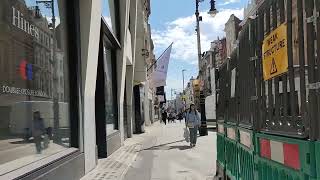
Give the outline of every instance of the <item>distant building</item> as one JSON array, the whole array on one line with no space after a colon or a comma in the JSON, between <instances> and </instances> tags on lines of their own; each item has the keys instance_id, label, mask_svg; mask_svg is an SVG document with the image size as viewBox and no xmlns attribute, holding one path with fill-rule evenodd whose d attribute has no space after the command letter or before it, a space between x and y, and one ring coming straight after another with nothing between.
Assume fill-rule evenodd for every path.
<instances>
[{"instance_id":1,"label":"distant building","mask_svg":"<svg viewBox=\"0 0 320 180\"><path fill-rule=\"evenodd\" d=\"M194 93L192 83L194 79L192 78L191 78L189 83L188 81L187 87L185 89L185 93L186 99L185 97L186 108L189 108L192 103L194 103Z\"/></svg>"},{"instance_id":2,"label":"distant building","mask_svg":"<svg viewBox=\"0 0 320 180\"><path fill-rule=\"evenodd\" d=\"M202 57L201 63L202 79L203 83L201 84L204 86L200 87L203 89L205 96L211 95L212 91L211 86L211 78L212 80L211 73L212 69L215 69L216 64L215 59L215 55L216 55L214 51L210 50L206 52L205 52Z\"/></svg>"},{"instance_id":3,"label":"distant building","mask_svg":"<svg viewBox=\"0 0 320 180\"><path fill-rule=\"evenodd\" d=\"M244 9L244 19L246 20L247 18L255 13L257 6L257 4L265 0L249 0L249 1L247 5Z\"/></svg>"},{"instance_id":4,"label":"distant building","mask_svg":"<svg viewBox=\"0 0 320 180\"><path fill-rule=\"evenodd\" d=\"M216 67L219 67L226 61L227 57L226 39L226 38L221 39L217 38L219 39L212 42L211 43L211 47L210 51L213 51L215 55L215 59Z\"/></svg>"},{"instance_id":5,"label":"distant building","mask_svg":"<svg viewBox=\"0 0 320 180\"><path fill-rule=\"evenodd\" d=\"M230 56L232 52L237 46L237 44L238 34L241 28L240 25L241 20L233 14L232 14L229 19L225 25L225 29L224 30L226 33L226 45L227 57L231 57Z\"/></svg>"},{"instance_id":6,"label":"distant building","mask_svg":"<svg viewBox=\"0 0 320 180\"><path fill-rule=\"evenodd\" d=\"M176 95L175 103L175 107L177 112L180 112L184 110L184 104L183 95L184 94L180 93Z\"/></svg>"}]
</instances>

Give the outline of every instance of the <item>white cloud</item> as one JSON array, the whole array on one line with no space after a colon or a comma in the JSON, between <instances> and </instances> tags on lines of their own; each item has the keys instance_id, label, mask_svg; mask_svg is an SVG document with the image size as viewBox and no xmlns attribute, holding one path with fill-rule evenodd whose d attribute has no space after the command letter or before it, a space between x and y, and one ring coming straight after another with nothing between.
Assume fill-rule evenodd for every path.
<instances>
[{"instance_id":1,"label":"white cloud","mask_svg":"<svg viewBox=\"0 0 320 180\"><path fill-rule=\"evenodd\" d=\"M240 0L225 0L225 2L218 5L223 6L231 4L240 2Z\"/></svg>"},{"instance_id":2,"label":"white cloud","mask_svg":"<svg viewBox=\"0 0 320 180\"><path fill-rule=\"evenodd\" d=\"M166 29L162 30L153 30L152 35L155 45L156 52L159 56L159 50L163 50L172 42L174 42L173 46L172 57L175 59L183 61L192 64L197 64L197 43L195 29L196 24L194 15L186 17L182 17L168 23ZM206 12L201 12L200 14L203 18L203 22L200 22L201 37L201 41L202 51L207 51L210 47L210 43L218 37L225 37L224 27L231 14L235 14L238 18L243 18L243 9L223 9L213 18Z\"/></svg>"}]
</instances>

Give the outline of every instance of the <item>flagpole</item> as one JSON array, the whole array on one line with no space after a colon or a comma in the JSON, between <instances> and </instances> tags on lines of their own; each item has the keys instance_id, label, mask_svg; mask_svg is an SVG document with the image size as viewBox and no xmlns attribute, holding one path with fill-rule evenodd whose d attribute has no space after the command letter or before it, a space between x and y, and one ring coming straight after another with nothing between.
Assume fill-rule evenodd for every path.
<instances>
[{"instance_id":1,"label":"flagpole","mask_svg":"<svg viewBox=\"0 0 320 180\"><path fill-rule=\"evenodd\" d=\"M171 45L172 47L173 41L163 52L157 59L147 70L147 73L157 62L164 54L169 48Z\"/></svg>"}]
</instances>

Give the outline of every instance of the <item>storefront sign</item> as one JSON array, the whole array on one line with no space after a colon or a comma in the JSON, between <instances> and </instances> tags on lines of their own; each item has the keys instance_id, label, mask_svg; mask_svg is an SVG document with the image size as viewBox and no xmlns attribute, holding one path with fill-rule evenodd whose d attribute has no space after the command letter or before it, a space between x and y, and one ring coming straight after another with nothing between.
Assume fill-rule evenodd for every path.
<instances>
[{"instance_id":1,"label":"storefront sign","mask_svg":"<svg viewBox=\"0 0 320 180\"><path fill-rule=\"evenodd\" d=\"M49 98L49 96L44 92L40 90L34 90L22 88L12 87L7 86L3 85L1 88L1 93L6 94L13 94L22 95L31 96L40 97Z\"/></svg>"},{"instance_id":2,"label":"storefront sign","mask_svg":"<svg viewBox=\"0 0 320 180\"><path fill-rule=\"evenodd\" d=\"M14 7L12 7L12 24L17 27L34 37L38 39L39 39L39 29L34 25L30 23L31 22L25 19L23 14L18 10Z\"/></svg>"},{"instance_id":3,"label":"storefront sign","mask_svg":"<svg viewBox=\"0 0 320 180\"><path fill-rule=\"evenodd\" d=\"M263 66L264 80L268 80L279 75L284 73L288 71L288 63L287 42L287 26L286 24L282 24L276 29L272 32L264 39L262 48L263 54Z\"/></svg>"}]
</instances>

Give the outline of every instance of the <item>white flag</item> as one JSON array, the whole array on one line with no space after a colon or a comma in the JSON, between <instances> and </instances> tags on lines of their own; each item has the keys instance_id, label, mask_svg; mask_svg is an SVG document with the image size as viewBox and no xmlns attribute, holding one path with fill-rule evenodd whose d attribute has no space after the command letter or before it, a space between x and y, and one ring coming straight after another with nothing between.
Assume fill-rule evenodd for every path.
<instances>
[{"instance_id":1,"label":"white flag","mask_svg":"<svg viewBox=\"0 0 320 180\"><path fill-rule=\"evenodd\" d=\"M170 57L171 52L172 48L172 43L164 52L159 58L156 63L156 67L154 71L151 76L150 83L151 81L151 86L154 87L166 86L166 83L167 73Z\"/></svg>"}]
</instances>

